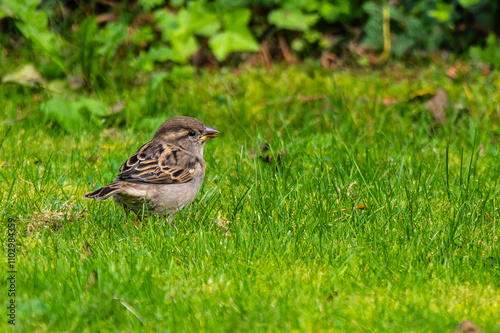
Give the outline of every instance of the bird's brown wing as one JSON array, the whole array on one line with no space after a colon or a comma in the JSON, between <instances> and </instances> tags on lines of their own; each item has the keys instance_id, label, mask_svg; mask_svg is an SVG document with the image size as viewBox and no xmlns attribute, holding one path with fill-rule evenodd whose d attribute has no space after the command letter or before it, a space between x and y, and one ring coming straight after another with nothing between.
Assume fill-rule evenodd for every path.
<instances>
[{"instance_id":1,"label":"bird's brown wing","mask_svg":"<svg viewBox=\"0 0 500 333\"><path fill-rule=\"evenodd\" d=\"M179 147L164 143L150 141L144 145L119 168L120 175L115 179L118 180L133 182L141 182L161 184L165 184L184 183L189 181L193 178L196 164L200 162L195 155Z\"/></svg>"}]
</instances>

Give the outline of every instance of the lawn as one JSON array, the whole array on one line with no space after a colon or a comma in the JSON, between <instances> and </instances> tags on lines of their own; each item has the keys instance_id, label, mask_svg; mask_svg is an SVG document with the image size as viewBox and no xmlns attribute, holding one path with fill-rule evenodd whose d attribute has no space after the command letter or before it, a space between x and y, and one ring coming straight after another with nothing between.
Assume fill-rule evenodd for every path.
<instances>
[{"instance_id":1,"label":"lawn","mask_svg":"<svg viewBox=\"0 0 500 333\"><path fill-rule=\"evenodd\" d=\"M270 332L449 332L464 320L470 320L485 332L500 332L500 185L500 73L484 73L474 66L455 80L446 74L449 65L432 63L418 67L395 65L383 69L326 71L313 64L193 73L185 69L172 76L141 77L135 85L112 83L91 92L68 93L9 84L0 86L2 113L0 140L0 203L2 211L2 241L5 251L0 263L7 277L7 219L16 221L16 331L52 332L57 331ZM110 200L101 202L84 200L82 195L113 180L121 163L150 138L161 123L177 115L192 115L222 133L205 147L207 173L203 187L192 205L175 216L175 228L165 218L149 218L138 225ZM118 108L99 122L75 123L45 112L47 103L55 97L73 100L79 95ZM430 112L427 102L443 87L448 102L435 102L445 113L446 120ZM8 307L8 282L2 280L2 309ZM5 310L0 326L2 331L9 329Z\"/></svg>"}]
</instances>

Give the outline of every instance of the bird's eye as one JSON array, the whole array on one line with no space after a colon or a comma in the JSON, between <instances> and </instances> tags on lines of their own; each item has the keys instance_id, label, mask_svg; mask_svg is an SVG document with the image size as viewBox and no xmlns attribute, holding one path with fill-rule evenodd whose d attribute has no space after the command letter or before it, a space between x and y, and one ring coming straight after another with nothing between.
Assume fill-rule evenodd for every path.
<instances>
[{"instance_id":1,"label":"bird's eye","mask_svg":"<svg viewBox=\"0 0 500 333\"><path fill-rule=\"evenodd\" d=\"M196 132L192 130L187 134L190 136L195 136L196 134Z\"/></svg>"}]
</instances>

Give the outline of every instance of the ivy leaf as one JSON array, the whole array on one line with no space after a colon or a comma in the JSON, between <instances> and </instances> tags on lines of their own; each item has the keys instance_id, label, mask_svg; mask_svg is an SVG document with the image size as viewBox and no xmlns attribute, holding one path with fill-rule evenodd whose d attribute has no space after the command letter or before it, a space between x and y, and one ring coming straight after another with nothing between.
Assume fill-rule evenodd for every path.
<instances>
[{"instance_id":1,"label":"ivy leaf","mask_svg":"<svg viewBox=\"0 0 500 333\"><path fill-rule=\"evenodd\" d=\"M240 32L226 31L216 35L210 39L209 44L217 59L220 61L224 60L230 53L237 51L258 51L259 47L252 35L250 33L246 34Z\"/></svg>"},{"instance_id":2,"label":"ivy leaf","mask_svg":"<svg viewBox=\"0 0 500 333\"><path fill-rule=\"evenodd\" d=\"M221 26L216 13L214 4L212 3L190 2L188 6L189 6L190 19L190 24L192 31L199 35L204 36L212 36L219 30Z\"/></svg>"},{"instance_id":3,"label":"ivy leaf","mask_svg":"<svg viewBox=\"0 0 500 333\"><path fill-rule=\"evenodd\" d=\"M246 29L251 17L251 11L248 9L239 9L232 12L225 13L223 17L224 28L227 30L231 30L235 31L241 29Z\"/></svg>"},{"instance_id":4,"label":"ivy leaf","mask_svg":"<svg viewBox=\"0 0 500 333\"><path fill-rule=\"evenodd\" d=\"M170 60L176 62L182 62L183 58L179 56L179 54L170 48L166 46L160 46L158 47L153 47L149 49L147 53L143 53L139 58L136 63L135 67L141 70L146 72L150 72L154 70L154 62L164 62Z\"/></svg>"},{"instance_id":5,"label":"ivy leaf","mask_svg":"<svg viewBox=\"0 0 500 333\"><path fill-rule=\"evenodd\" d=\"M462 7L466 8L476 4L481 0L458 0L458 2Z\"/></svg>"},{"instance_id":6,"label":"ivy leaf","mask_svg":"<svg viewBox=\"0 0 500 333\"><path fill-rule=\"evenodd\" d=\"M164 1L165 0L139 0L138 3L147 11L151 10L152 9L157 6L161 5Z\"/></svg>"},{"instance_id":7,"label":"ivy leaf","mask_svg":"<svg viewBox=\"0 0 500 333\"><path fill-rule=\"evenodd\" d=\"M403 34L397 34L395 40L392 45L392 51L396 57L401 57L417 43L414 39Z\"/></svg>"},{"instance_id":8,"label":"ivy leaf","mask_svg":"<svg viewBox=\"0 0 500 333\"><path fill-rule=\"evenodd\" d=\"M172 33L179 28L179 23L175 14L167 12L163 10L158 10L153 13L156 24L157 23L161 30L162 41L170 41Z\"/></svg>"},{"instance_id":9,"label":"ivy leaf","mask_svg":"<svg viewBox=\"0 0 500 333\"><path fill-rule=\"evenodd\" d=\"M440 22L442 23L450 21L451 17L451 14L454 10L453 6L449 4L443 3L437 3L436 6L435 10L430 10L428 15L435 18Z\"/></svg>"},{"instance_id":10,"label":"ivy leaf","mask_svg":"<svg viewBox=\"0 0 500 333\"><path fill-rule=\"evenodd\" d=\"M305 31L309 29L309 27L315 24L319 18L319 15L315 14L303 14L300 10L296 9L277 9L270 12L268 16L268 21L273 24L277 27L283 29L302 31Z\"/></svg>"},{"instance_id":11,"label":"ivy leaf","mask_svg":"<svg viewBox=\"0 0 500 333\"><path fill-rule=\"evenodd\" d=\"M346 1L340 1L340 3L335 4L325 1L321 5L319 12L322 17L328 22L331 23L339 21L343 16L348 17L351 11L350 2Z\"/></svg>"},{"instance_id":12,"label":"ivy leaf","mask_svg":"<svg viewBox=\"0 0 500 333\"><path fill-rule=\"evenodd\" d=\"M224 14L223 20L225 31L219 33L213 36L209 41L209 45L217 59L220 61L224 60L230 53L237 51L258 51L259 47L258 44L248 28L247 25L250 19L251 13L249 9L240 9L233 12Z\"/></svg>"},{"instance_id":13,"label":"ivy leaf","mask_svg":"<svg viewBox=\"0 0 500 333\"><path fill-rule=\"evenodd\" d=\"M198 48L198 43L193 35L188 36L188 37L183 39L179 38L172 40L172 48L177 54L178 58L177 62L182 63L186 62L187 58L196 52Z\"/></svg>"},{"instance_id":14,"label":"ivy leaf","mask_svg":"<svg viewBox=\"0 0 500 333\"><path fill-rule=\"evenodd\" d=\"M162 39L166 42L170 42L170 48L163 46L153 51L143 60L145 65L155 60L162 61L171 60L180 63L185 63L188 57L196 52L198 48L198 44L194 36L194 29L191 25L191 15L187 10L183 8L176 15L160 10L154 13L155 19L162 31ZM157 52L161 50L165 52L165 55L162 55ZM148 65L145 69L149 69Z\"/></svg>"}]
</instances>

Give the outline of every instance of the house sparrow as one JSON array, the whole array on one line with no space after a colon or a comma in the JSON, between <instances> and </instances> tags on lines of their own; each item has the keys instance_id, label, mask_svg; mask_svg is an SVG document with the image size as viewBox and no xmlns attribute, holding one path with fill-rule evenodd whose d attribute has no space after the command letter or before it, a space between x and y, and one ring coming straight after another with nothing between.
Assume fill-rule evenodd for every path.
<instances>
[{"instance_id":1,"label":"house sparrow","mask_svg":"<svg viewBox=\"0 0 500 333\"><path fill-rule=\"evenodd\" d=\"M150 142L145 144L120 167L119 174L114 182L85 195L84 198L91 199L104 200L112 196L116 202L124 207L126 211L132 211L139 215L143 213L158 215L168 215L172 217L179 211L194 200L203 182L206 165L202 155L205 142L218 136L218 131L205 125L197 119L190 117L182 116L170 119L161 125Z\"/></svg>"}]
</instances>

